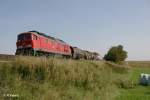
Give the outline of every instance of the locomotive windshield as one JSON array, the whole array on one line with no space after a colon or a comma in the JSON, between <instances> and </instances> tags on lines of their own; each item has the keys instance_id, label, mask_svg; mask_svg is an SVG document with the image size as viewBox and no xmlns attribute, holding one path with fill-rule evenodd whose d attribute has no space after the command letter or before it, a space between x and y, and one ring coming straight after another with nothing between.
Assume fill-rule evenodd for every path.
<instances>
[{"instance_id":1,"label":"locomotive windshield","mask_svg":"<svg viewBox=\"0 0 150 100\"><path fill-rule=\"evenodd\" d=\"M27 40L31 40L31 34L22 34L18 35L18 41Z\"/></svg>"}]
</instances>

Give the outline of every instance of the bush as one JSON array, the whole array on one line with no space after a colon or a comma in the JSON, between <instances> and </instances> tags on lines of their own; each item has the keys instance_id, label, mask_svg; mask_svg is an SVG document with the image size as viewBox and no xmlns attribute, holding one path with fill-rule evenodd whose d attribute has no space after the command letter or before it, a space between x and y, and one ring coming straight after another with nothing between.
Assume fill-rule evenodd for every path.
<instances>
[{"instance_id":1,"label":"bush","mask_svg":"<svg viewBox=\"0 0 150 100\"><path fill-rule=\"evenodd\" d=\"M126 78L121 77L117 79L113 82L115 83L117 87L125 89L130 89L135 88L135 87L137 84L133 82L133 81Z\"/></svg>"},{"instance_id":2,"label":"bush","mask_svg":"<svg viewBox=\"0 0 150 100\"><path fill-rule=\"evenodd\" d=\"M121 45L117 45L119 46L115 46L109 49L108 53L104 56L104 59L108 61L118 62L123 61L127 58L127 52L123 50L123 46Z\"/></svg>"}]
</instances>

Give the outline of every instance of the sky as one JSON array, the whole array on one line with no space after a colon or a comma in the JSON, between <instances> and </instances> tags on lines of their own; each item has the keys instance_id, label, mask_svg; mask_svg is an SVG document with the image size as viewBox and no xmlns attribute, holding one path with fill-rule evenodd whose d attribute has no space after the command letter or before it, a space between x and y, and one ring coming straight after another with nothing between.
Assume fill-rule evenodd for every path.
<instances>
[{"instance_id":1,"label":"sky","mask_svg":"<svg viewBox=\"0 0 150 100\"><path fill-rule=\"evenodd\" d=\"M59 38L63 40L69 44L86 50L93 51L97 52L103 57L112 46L123 45L125 50L128 52L128 60L150 60L150 44L149 46L150 40L150 0L0 0L0 53L9 54L14 54L16 49L16 42L18 34L24 32L34 30L45 33L48 35L53 36Z\"/></svg>"}]
</instances>

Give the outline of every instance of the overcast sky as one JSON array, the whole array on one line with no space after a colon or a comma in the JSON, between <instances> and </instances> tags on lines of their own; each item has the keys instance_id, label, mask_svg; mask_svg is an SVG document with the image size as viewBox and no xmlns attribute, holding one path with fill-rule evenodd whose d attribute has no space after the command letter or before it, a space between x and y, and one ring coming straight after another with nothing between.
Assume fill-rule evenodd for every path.
<instances>
[{"instance_id":1,"label":"overcast sky","mask_svg":"<svg viewBox=\"0 0 150 100\"><path fill-rule=\"evenodd\" d=\"M83 49L99 52L102 57L105 54L111 46L115 46L120 44L124 46L124 48L128 53L128 60L150 60L150 1L148 0L0 0L0 53L14 54L16 49L16 44L15 46L17 35L19 33L32 30L36 30L61 39L65 41L71 45L79 47Z\"/></svg>"}]
</instances>

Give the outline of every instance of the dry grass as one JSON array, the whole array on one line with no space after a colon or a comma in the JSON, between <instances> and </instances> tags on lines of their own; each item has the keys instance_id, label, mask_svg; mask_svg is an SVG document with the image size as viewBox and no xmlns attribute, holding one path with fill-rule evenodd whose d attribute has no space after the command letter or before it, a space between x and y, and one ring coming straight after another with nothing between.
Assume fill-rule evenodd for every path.
<instances>
[{"instance_id":1,"label":"dry grass","mask_svg":"<svg viewBox=\"0 0 150 100\"><path fill-rule=\"evenodd\" d=\"M150 61L128 61L129 65L132 67L149 67L150 69Z\"/></svg>"},{"instance_id":2,"label":"dry grass","mask_svg":"<svg viewBox=\"0 0 150 100\"><path fill-rule=\"evenodd\" d=\"M109 65L102 61L89 61L81 60L61 59L51 58L47 59L43 57L39 58L31 57L17 57L14 62L13 62L6 64L7 63L0 64L0 77L0 88L2 88L0 92L3 94L8 92L9 93L14 93L20 95L19 99L28 100L112 100L117 94L117 88L115 84L114 84L117 78L116 76L114 77L115 73L121 76L124 69L125 68L120 69L120 73L113 71L116 69L114 69Z\"/></svg>"}]
</instances>

